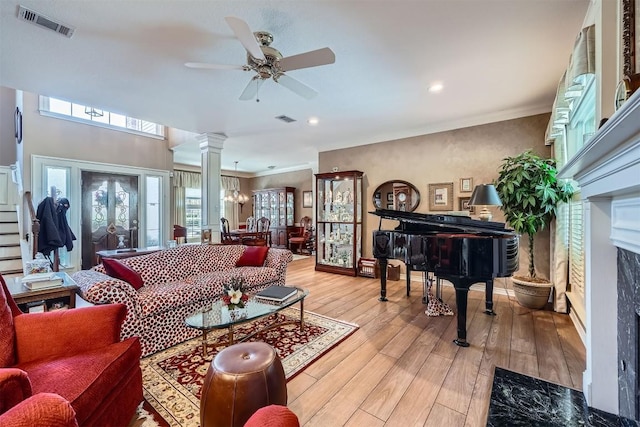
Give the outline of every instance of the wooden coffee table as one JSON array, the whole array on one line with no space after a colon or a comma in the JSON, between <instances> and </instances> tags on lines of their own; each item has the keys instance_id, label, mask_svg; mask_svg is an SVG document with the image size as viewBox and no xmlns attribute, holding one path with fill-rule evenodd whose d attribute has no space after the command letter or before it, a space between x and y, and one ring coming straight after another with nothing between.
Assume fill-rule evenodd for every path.
<instances>
[{"instance_id":1,"label":"wooden coffee table","mask_svg":"<svg viewBox=\"0 0 640 427\"><path fill-rule=\"evenodd\" d=\"M270 303L251 295L243 309L228 310L221 300L214 302L210 308L196 312L185 319L186 325L202 331L203 356L207 357L207 333L212 330L228 328L228 337L227 344L231 346L235 342L243 341L274 327L295 322L300 324L300 330L304 330L304 300L310 291L294 286L298 292L281 303ZM234 337L234 326L272 315L299 302L300 304L300 321L274 322L257 331L238 339Z\"/></svg>"}]
</instances>

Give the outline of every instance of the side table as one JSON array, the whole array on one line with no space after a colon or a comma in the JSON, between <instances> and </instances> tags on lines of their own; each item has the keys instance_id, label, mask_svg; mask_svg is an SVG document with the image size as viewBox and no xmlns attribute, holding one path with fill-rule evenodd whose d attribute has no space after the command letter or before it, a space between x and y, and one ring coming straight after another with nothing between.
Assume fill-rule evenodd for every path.
<instances>
[{"instance_id":1,"label":"side table","mask_svg":"<svg viewBox=\"0 0 640 427\"><path fill-rule=\"evenodd\" d=\"M35 290L31 290L24 286L21 281L22 277L16 277L12 280L7 280L7 287L10 293L19 307L24 312L28 312L29 304L34 303L41 302L46 311L62 308L75 308L76 298L76 294L78 287L74 280L65 272L54 273L63 279L63 285L58 287Z\"/></svg>"}]
</instances>

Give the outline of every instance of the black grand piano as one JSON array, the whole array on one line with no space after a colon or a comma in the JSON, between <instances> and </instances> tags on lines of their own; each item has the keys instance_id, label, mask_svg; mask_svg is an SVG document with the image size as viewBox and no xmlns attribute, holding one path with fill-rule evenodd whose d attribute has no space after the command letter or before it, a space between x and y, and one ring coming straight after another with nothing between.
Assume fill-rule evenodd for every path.
<instances>
[{"instance_id":1,"label":"black grand piano","mask_svg":"<svg viewBox=\"0 0 640 427\"><path fill-rule=\"evenodd\" d=\"M518 268L518 235L512 230L506 229L504 223L477 220L462 216L424 214L391 210L380 209L368 213L387 219L400 221L399 225L393 230L376 230L373 234L373 255L378 259L381 272L387 272L388 259L401 259L407 266L407 297L410 291L410 271L432 272L438 279L447 280L453 284L456 292L457 318L457 339L453 341L458 345L465 347L469 345L466 339L466 316L468 291L472 284L482 282L486 284L486 314L494 314L492 298L494 277L510 277ZM386 301L386 274L381 274L381 301Z\"/></svg>"}]
</instances>

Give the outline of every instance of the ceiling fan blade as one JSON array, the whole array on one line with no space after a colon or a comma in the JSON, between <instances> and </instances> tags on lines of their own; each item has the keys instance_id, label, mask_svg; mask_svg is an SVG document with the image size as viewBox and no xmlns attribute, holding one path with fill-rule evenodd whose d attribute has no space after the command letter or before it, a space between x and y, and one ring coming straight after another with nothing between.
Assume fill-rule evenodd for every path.
<instances>
[{"instance_id":1,"label":"ceiling fan blade","mask_svg":"<svg viewBox=\"0 0 640 427\"><path fill-rule=\"evenodd\" d=\"M241 100L250 100L256 97L259 89L264 82L264 80L257 77L253 77L247 85L242 93L239 98Z\"/></svg>"},{"instance_id":2,"label":"ceiling fan blade","mask_svg":"<svg viewBox=\"0 0 640 427\"><path fill-rule=\"evenodd\" d=\"M318 92L313 89L305 84L285 74L281 74L276 81L292 91L306 99L311 99L317 96Z\"/></svg>"},{"instance_id":3,"label":"ceiling fan blade","mask_svg":"<svg viewBox=\"0 0 640 427\"><path fill-rule=\"evenodd\" d=\"M256 59L266 60L266 59L253 33L246 22L239 18L231 16L225 17L226 22L235 34L249 54Z\"/></svg>"},{"instance_id":4,"label":"ceiling fan blade","mask_svg":"<svg viewBox=\"0 0 640 427\"><path fill-rule=\"evenodd\" d=\"M335 54L329 47L320 49L300 54L290 56L279 59L280 66L283 71L287 71L323 65L331 64L335 62Z\"/></svg>"},{"instance_id":5,"label":"ceiling fan blade","mask_svg":"<svg viewBox=\"0 0 640 427\"><path fill-rule=\"evenodd\" d=\"M203 63L197 63L189 62L184 65L189 68L200 69L221 69L223 70L228 69L232 69L243 70L244 69L242 65L215 64Z\"/></svg>"}]
</instances>

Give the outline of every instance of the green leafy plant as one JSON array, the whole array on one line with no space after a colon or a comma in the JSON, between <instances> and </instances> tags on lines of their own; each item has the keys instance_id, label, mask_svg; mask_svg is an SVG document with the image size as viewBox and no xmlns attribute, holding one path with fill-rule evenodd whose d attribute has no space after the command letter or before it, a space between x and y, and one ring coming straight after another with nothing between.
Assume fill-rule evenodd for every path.
<instances>
[{"instance_id":1,"label":"green leafy plant","mask_svg":"<svg viewBox=\"0 0 640 427\"><path fill-rule=\"evenodd\" d=\"M534 259L534 235L544 229L556 215L557 205L561 202L566 202L573 196L573 189L569 182L560 182L557 178L557 172L554 160L540 157L529 150L517 156L504 158L495 185L503 204L501 208L507 221L518 234L528 234L529 252L529 265L528 272L530 278L536 278Z\"/></svg>"}]
</instances>

